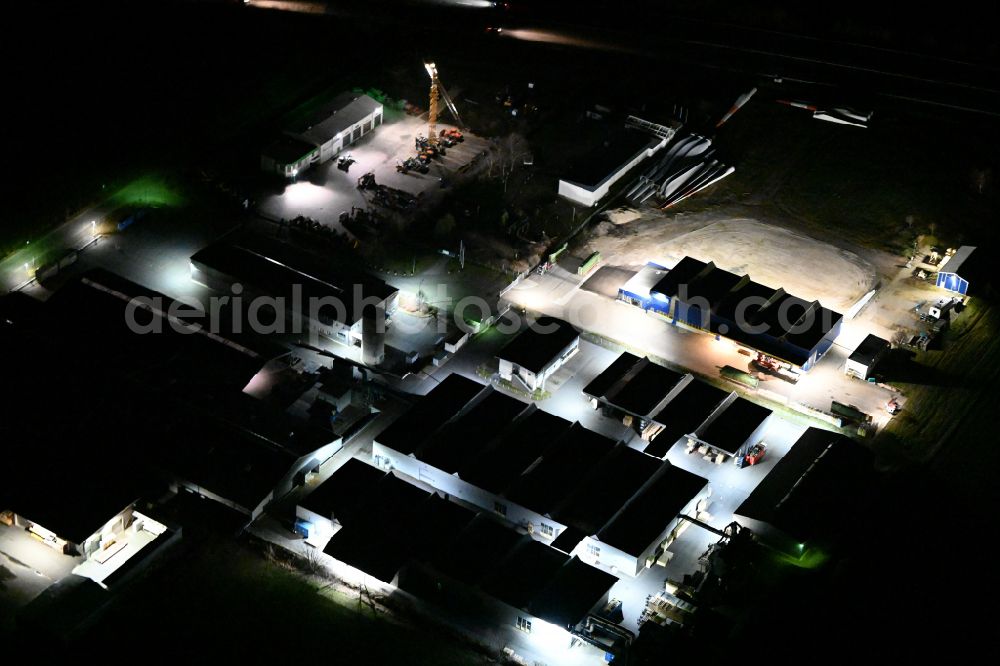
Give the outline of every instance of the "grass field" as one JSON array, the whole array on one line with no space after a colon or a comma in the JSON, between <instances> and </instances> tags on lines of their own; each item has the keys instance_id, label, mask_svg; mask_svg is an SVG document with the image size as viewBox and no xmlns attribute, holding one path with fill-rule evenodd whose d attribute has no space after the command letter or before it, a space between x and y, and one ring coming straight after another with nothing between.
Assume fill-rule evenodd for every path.
<instances>
[{"instance_id":1,"label":"grass field","mask_svg":"<svg viewBox=\"0 0 1000 666\"><path fill-rule=\"evenodd\" d=\"M235 663L247 658L254 664L265 658L279 658L282 662L306 652L326 663L391 663L449 665L477 663L482 657L429 632L398 624L339 592L317 586L296 573L269 562L244 547L221 539L212 539L193 548L133 586L87 634L84 643L95 646L115 644L119 650L131 647L155 646L158 657L173 655L225 656L226 663Z\"/></svg>"},{"instance_id":2,"label":"grass field","mask_svg":"<svg viewBox=\"0 0 1000 666\"><path fill-rule=\"evenodd\" d=\"M909 458L929 461L938 472L964 484L989 488L1000 454L994 442L995 417L1000 411L1000 395L996 390L1000 374L1000 307L974 299L944 340L944 350L919 353L914 360L918 374L912 382L898 384L908 398L904 411L892 420L874 443L878 450L888 453L902 453Z\"/></svg>"},{"instance_id":3,"label":"grass field","mask_svg":"<svg viewBox=\"0 0 1000 666\"><path fill-rule=\"evenodd\" d=\"M690 205L694 210L714 200L758 204L795 218L806 231L831 233L865 246L895 251L912 240L914 234L931 231L950 244L989 230L990 211L995 204L992 195L975 195L970 174L978 163L975 144L966 136L928 130L928 125L916 119L876 116L869 129L851 128L815 121L806 114L774 103L773 93L756 97L720 132L715 144L736 167L736 172L702 197L692 197Z\"/></svg>"}]
</instances>

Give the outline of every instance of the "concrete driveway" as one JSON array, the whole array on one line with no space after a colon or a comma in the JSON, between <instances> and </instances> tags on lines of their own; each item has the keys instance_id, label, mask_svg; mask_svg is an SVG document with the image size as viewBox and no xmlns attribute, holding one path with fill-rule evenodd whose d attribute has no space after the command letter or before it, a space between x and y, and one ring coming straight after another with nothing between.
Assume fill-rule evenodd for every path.
<instances>
[{"instance_id":1,"label":"concrete driveway","mask_svg":"<svg viewBox=\"0 0 1000 666\"><path fill-rule=\"evenodd\" d=\"M291 219L301 214L340 231L345 231L339 221L340 212L350 212L353 206L367 208L369 204L366 194L357 188L358 178L369 171L374 173L376 182L426 199L441 191L441 179L448 179L486 149L487 141L467 134L464 141L449 149L442 158L433 160L427 175L414 172L403 174L396 172L396 164L416 155L414 140L418 135L427 135L427 121L395 112L386 112L386 121L358 143L347 147L340 155L350 155L355 161L346 172L337 167L339 156L326 163L314 166L300 176L297 182L288 184L282 193L263 197L258 207L261 213L273 218ZM439 130L450 126L439 123Z\"/></svg>"},{"instance_id":2,"label":"concrete driveway","mask_svg":"<svg viewBox=\"0 0 1000 666\"><path fill-rule=\"evenodd\" d=\"M51 585L70 575L73 568L84 560L80 557L71 557L63 554L40 542L24 529L0 525L0 609L14 609L28 604Z\"/></svg>"},{"instance_id":3,"label":"concrete driveway","mask_svg":"<svg viewBox=\"0 0 1000 666\"><path fill-rule=\"evenodd\" d=\"M660 316L647 313L636 307L580 288L580 278L557 267L544 275L532 275L504 296L513 306L565 319L579 328L624 345L639 352L660 358L673 365L707 377L718 377L720 368L727 365L749 370L750 357L740 353L737 346L724 338L676 325ZM829 411L833 399L853 405L877 418L884 418L884 405L894 394L889 390L845 376L842 367L853 348L842 345L865 331L865 319L845 326L850 333L837 343L817 365L795 385L776 378L764 378L760 387L782 400L798 403L817 410Z\"/></svg>"}]
</instances>

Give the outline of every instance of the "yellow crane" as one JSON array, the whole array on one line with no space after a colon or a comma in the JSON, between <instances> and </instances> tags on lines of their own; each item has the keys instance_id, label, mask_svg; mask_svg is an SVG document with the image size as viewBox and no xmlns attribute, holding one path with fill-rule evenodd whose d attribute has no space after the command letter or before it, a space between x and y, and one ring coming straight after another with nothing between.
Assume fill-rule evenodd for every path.
<instances>
[{"instance_id":1,"label":"yellow crane","mask_svg":"<svg viewBox=\"0 0 1000 666\"><path fill-rule=\"evenodd\" d=\"M435 63L425 61L424 66L431 80L429 96L428 119L428 142L433 145L437 144L438 138L436 127L439 111L439 102L443 99L448 109L454 117L457 124L462 128L462 123L457 110L449 94L440 82Z\"/></svg>"}]
</instances>

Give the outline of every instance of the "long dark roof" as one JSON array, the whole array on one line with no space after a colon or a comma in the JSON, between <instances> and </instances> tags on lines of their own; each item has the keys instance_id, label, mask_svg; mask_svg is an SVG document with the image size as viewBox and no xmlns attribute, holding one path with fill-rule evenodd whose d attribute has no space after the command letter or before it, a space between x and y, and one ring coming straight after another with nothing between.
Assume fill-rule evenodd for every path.
<instances>
[{"instance_id":1,"label":"long dark roof","mask_svg":"<svg viewBox=\"0 0 1000 666\"><path fill-rule=\"evenodd\" d=\"M514 398L498 392L490 387L486 390L487 395L459 417L445 426L419 450L419 459L449 473L454 473L476 458L485 450L495 434L515 420L517 416L527 409L528 405Z\"/></svg>"},{"instance_id":2,"label":"long dark roof","mask_svg":"<svg viewBox=\"0 0 1000 666\"><path fill-rule=\"evenodd\" d=\"M658 406L683 378L682 374L654 363L648 359L643 359L613 387L605 394L605 400L610 404L628 413L645 418Z\"/></svg>"},{"instance_id":3,"label":"long dark roof","mask_svg":"<svg viewBox=\"0 0 1000 666\"><path fill-rule=\"evenodd\" d=\"M810 307L812 303L787 293L782 293L765 307L757 311L753 318L751 323L765 329L754 337L765 335L775 338L780 338L804 316Z\"/></svg>"},{"instance_id":4,"label":"long dark roof","mask_svg":"<svg viewBox=\"0 0 1000 666\"><path fill-rule=\"evenodd\" d=\"M369 574L383 582L390 582L410 555L401 550L400 541L405 544L423 509L424 501L429 498L429 493L388 473L379 482L362 509L365 519L352 522L336 533L330 540L324 550L326 554Z\"/></svg>"},{"instance_id":5,"label":"long dark roof","mask_svg":"<svg viewBox=\"0 0 1000 666\"><path fill-rule=\"evenodd\" d=\"M704 299L709 305L709 310L716 311L721 303L743 279L743 277L718 268L713 268L687 285L686 301L690 303L692 298Z\"/></svg>"},{"instance_id":6,"label":"long dark roof","mask_svg":"<svg viewBox=\"0 0 1000 666\"><path fill-rule=\"evenodd\" d=\"M499 435L488 450L468 461L464 468L459 470L459 476L466 481L489 492L500 494L522 473L572 427L572 422L540 410L534 410L526 417L521 418L511 427Z\"/></svg>"},{"instance_id":7,"label":"long dark roof","mask_svg":"<svg viewBox=\"0 0 1000 666\"><path fill-rule=\"evenodd\" d=\"M872 456L865 448L844 436L816 428L808 428L734 513L737 519L741 516L765 522L793 537L804 540L817 535L840 515L854 515L852 511L844 511L846 503L855 500L863 502L866 475L873 475Z\"/></svg>"},{"instance_id":8,"label":"long dark roof","mask_svg":"<svg viewBox=\"0 0 1000 666\"><path fill-rule=\"evenodd\" d=\"M405 455L416 452L423 442L445 423L459 412L484 388L481 384L457 374L451 374L444 379L425 396L419 399L413 407L382 432L375 437L375 441Z\"/></svg>"},{"instance_id":9,"label":"long dark roof","mask_svg":"<svg viewBox=\"0 0 1000 666\"><path fill-rule=\"evenodd\" d=\"M429 560L434 568L456 580L470 586L476 586L496 569L503 560L525 537L488 516L479 513L452 542L450 547L437 552Z\"/></svg>"},{"instance_id":10,"label":"long dark roof","mask_svg":"<svg viewBox=\"0 0 1000 666\"><path fill-rule=\"evenodd\" d=\"M596 533L665 463L646 454L625 446L619 446L601 462L599 474L580 487L554 516L559 522L576 527L588 535Z\"/></svg>"},{"instance_id":11,"label":"long dark roof","mask_svg":"<svg viewBox=\"0 0 1000 666\"><path fill-rule=\"evenodd\" d=\"M677 295L680 285L690 283L705 270L708 264L689 256L685 256L651 289L651 293L659 293L671 298Z\"/></svg>"},{"instance_id":12,"label":"long dark roof","mask_svg":"<svg viewBox=\"0 0 1000 666\"><path fill-rule=\"evenodd\" d=\"M549 582L530 602L529 609L536 617L560 627L571 628L587 615L594 606L605 598L610 590L617 582L617 578L611 574L584 563L574 556L560 568Z\"/></svg>"},{"instance_id":13,"label":"long dark roof","mask_svg":"<svg viewBox=\"0 0 1000 666\"><path fill-rule=\"evenodd\" d=\"M843 318L841 314L821 306L818 302L814 302L803 316L785 335L786 341L807 352L811 351L829 331L833 329Z\"/></svg>"},{"instance_id":14,"label":"long dark roof","mask_svg":"<svg viewBox=\"0 0 1000 666\"><path fill-rule=\"evenodd\" d=\"M303 507L322 516L335 519L343 525L347 525L358 513L358 507L386 473L371 465L356 458L351 458L318 487L298 503Z\"/></svg>"},{"instance_id":15,"label":"long dark roof","mask_svg":"<svg viewBox=\"0 0 1000 666\"><path fill-rule=\"evenodd\" d=\"M485 592L516 608L527 609L531 601L557 573L560 568L568 559L566 555L538 541L526 536L519 545L483 582L481 586Z\"/></svg>"},{"instance_id":16,"label":"long dark roof","mask_svg":"<svg viewBox=\"0 0 1000 666\"><path fill-rule=\"evenodd\" d=\"M251 511L259 505L291 470L297 458L292 453L274 446L253 433L206 415L190 412L182 423L177 423L156 437L157 466L182 480L202 487Z\"/></svg>"},{"instance_id":17,"label":"long dark roof","mask_svg":"<svg viewBox=\"0 0 1000 666\"><path fill-rule=\"evenodd\" d=\"M739 288L725 296L716 307L715 312L718 317L737 324L749 324L753 316L772 298L778 290L756 282L748 281Z\"/></svg>"},{"instance_id":18,"label":"long dark roof","mask_svg":"<svg viewBox=\"0 0 1000 666\"><path fill-rule=\"evenodd\" d=\"M562 180L590 188L594 190L642 151L646 150L658 140L638 130L632 129L617 129L608 134L601 143L600 148L591 152L577 161Z\"/></svg>"},{"instance_id":19,"label":"long dark roof","mask_svg":"<svg viewBox=\"0 0 1000 666\"><path fill-rule=\"evenodd\" d=\"M615 442L578 424L574 424L573 428L545 453L538 463L518 479L505 494L510 500L544 515L549 514L592 474L597 471L599 462L614 448Z\"/></svg>"},{"instance_id":20,"label":"long dark roof","mask_svg":"<svg viewBox=\"0 0 1000 666\"><path fill-rule=\"evenodd\" d=\"M243 234L220 240L198 251L190 258L195 267L208 269L241 283L248 291L286 299L285 303L298 306L303 314L312 315L313 305L319 305L318 318L325 322L337 322L350 325L360 320L363 303L371 299L384 301L392 297L397 291L378 278L362 273L333 268L330 263L287 244L255 235Z\"/></svg>"},{"instance_id":21,"label":"long dark roof","mask_svg":"<svg viewBox=\"0 0 1000 666\"><path fill-rule=\"evenodd\" d=\"M537 373L553 362L560 353L575 339L579 337L578 331L571 324L556 318L544 316L538 318L536 323L519 334L498 353L498 357L511 362L530 371ZM541 332L543 328L548 332Z\"/></svg>"},{"instance_id":22,"label":"long dark roof","mask_svg":"<svg viewBox=\"0 0 1000 666\"><path fill-rule=\"evenodd\" d=\"M584 387L583 394L593 398L602 398L634 365L640 361L640 357L634 355L628 352L623 352L602 372Z\"/></svg>"},{"instance_id":23,"label":"long dark roof","mask_svg":"<svg viewBox=\"0 0 1000 666\"><path fill-rule=\"evenodd\" d=\"M644 452L661 459L681 437L693 433L723 401L730 393L697 379L690 382L657 413L651 419L665 428L645 447Z\"/></svg>"},{"instance_id":24,"label":"long dark roof","mask_svg":"<svg viewBox=\"0 0 1000 666\"><path fill-rule=\"evenodd\" d=\"M729 404L699 435L699 439L724 452L734 455L761 423L771 415L771 410L738 396L735 401Z\"/></svg>"},{"instance_id":25,"label":"long dark roof","mask_svg":"<svg viewBox=\"0 0 1000 666\"><path fill-rule=\"evenodd\" d=\"M346 92L340 94L328 103L323 105L287 127L287 131L319 145L326 143L348 128L374 112L381 106L376 100L362 93Z\"/></svg>"},{"instance_id":26,"label":"long dark roof","mask_svg":"<svg viewBox=\"0 0 1000 666\"><path fill-rule=\"evenodd\" d=\"M610 523L597 533L598 540L613 546L633 556L638 556L660 536L666 527L708 483L705 478L664 462L667 468L620 512Z\"/></svg>"}]
</instances>

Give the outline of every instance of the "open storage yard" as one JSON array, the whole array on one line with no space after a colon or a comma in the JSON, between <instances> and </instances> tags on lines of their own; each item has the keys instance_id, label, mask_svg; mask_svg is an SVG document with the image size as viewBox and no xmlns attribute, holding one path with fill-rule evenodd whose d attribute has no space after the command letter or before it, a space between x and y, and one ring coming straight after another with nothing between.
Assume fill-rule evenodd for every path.
<instances>
[{"instance_id":1,"label":"open storage yard","mask_svg":"<svg viewBox=\"0 0 1000 666\"><path fill-rule=\"evenodd\" d=\"M685 256L714 262L717 267L740 275L749 274L754 281L776 288L781 287L809 301L818 300L825 306L843 312L874 286L879 278L877 268L857 254L788 229L749 218L718 215L713 212L676 216L670 213L644 216L642 220L616 227L604 235L591 238L587 245L599 251L608 264L638 267L652 260L669 267Z\"/></svg>"}]
</instances>

